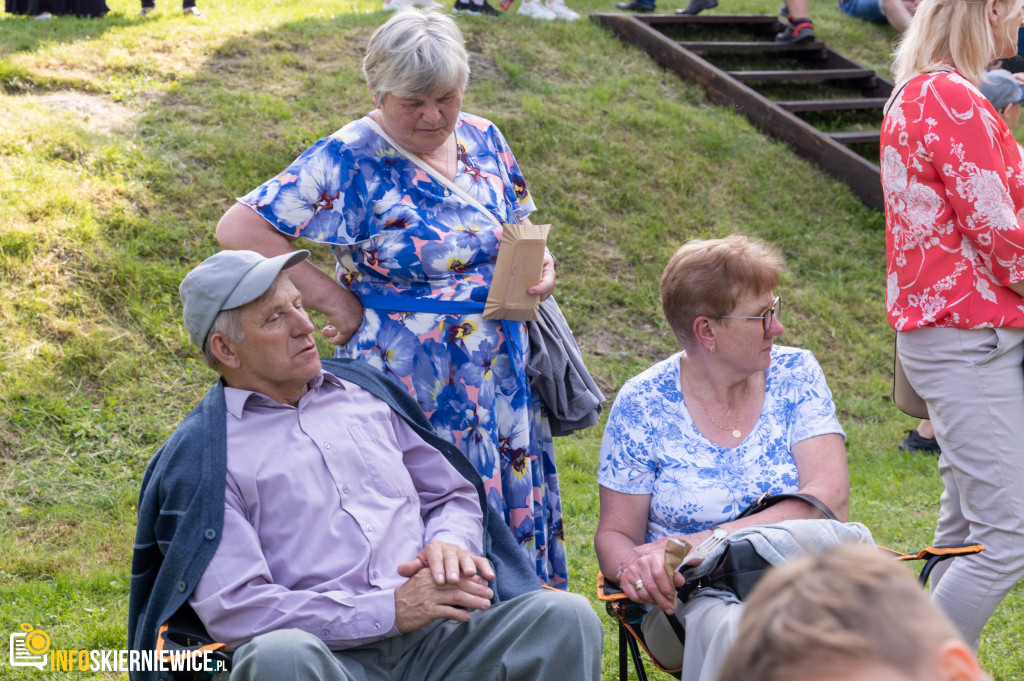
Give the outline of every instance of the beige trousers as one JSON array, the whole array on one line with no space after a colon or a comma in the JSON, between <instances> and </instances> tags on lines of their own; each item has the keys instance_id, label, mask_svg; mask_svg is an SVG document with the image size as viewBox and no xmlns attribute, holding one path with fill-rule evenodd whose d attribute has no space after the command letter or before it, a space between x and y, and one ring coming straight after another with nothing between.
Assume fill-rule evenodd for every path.
<instances>
[{"instance_id":1,"label":"beige trousers","mask_svg":"<svg viewBox=\"0 0 1024 681\"><path fill-rule=\"evenodd\" d=\"M931 579L932 599L955 622L967 642L977 648L983 626L1012 587L1024 577L1024 379L1024 330L1007 328L966 330L932 327L897 333L897 350L911 384L926 402L941 452L937 466L944 486L934 541L936 545L965 542L982 543L987 547L983 553L945 561L933 573Z\"/></svg>"},{"instance_id":2,"label":"beige trousers","mask_svg":"<svg viewBox=\"0 0 1024 681\"><path fill-rule=\"evenodd\" d=\"M681 645L665 614L656 608L647 613L642 620L641 629L649 649L662 665L671 668L682 667L681 681L716 681L720 669L735 639L743 609L742 603L729 603L712 596L696 596L684 604L677 602L675 616L682 624L686 633L686 648Z\"/></svg>"}]
</instances>

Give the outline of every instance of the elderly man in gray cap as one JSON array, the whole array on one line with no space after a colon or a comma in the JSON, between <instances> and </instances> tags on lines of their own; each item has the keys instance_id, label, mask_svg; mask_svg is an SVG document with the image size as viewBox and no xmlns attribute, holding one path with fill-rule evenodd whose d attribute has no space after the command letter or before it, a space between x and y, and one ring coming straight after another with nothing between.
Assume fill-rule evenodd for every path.
<instances>
[{"instance_id":1,"label":"elderly man in gray cap","mask_svg":"<svg viewBox=\"0 0 1024 681\"><path fill-rule=\"evenodd\" d=\"M443 679L459 673L477 679L599 679L602 626L585 598L542 589L502 518L493 516L474 468L455 447L435 435L416 403L402 388L362 362L319 358L310 321L286 270L309 256L306 250L269 258L250 251L222 251L203 262L185 277L180 290L189 337L222 376L151 461L142 482L129 603L129 648L140 651L159 650L169 637L160 628L168 619L198 619L211 637L234 652L232 679L326 679L330 680ZM139 671L132 678L158 678L157 674Z\"/></svg>"}]
</instances>

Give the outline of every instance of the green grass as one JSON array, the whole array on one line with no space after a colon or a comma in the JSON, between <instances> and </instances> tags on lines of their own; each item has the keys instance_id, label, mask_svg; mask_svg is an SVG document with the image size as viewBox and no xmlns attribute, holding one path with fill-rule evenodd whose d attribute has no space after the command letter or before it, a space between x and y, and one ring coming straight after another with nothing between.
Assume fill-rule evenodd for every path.
<instances>
[{"instance_id":1,"label":"green grass","mask_svg":"<svg viewBox=\"0 0 1024 681\"><path fill-rule=\"evenodd\" d=\"M177 301L176 286L187 269L214 251L213 226L234 199L281 168L315 140L368 111L371 101L358 68L369 33L385 18L371 0L200 0L208 21L185 20L172 0L161 0L156 17L137 19L134 1L110 0L113 13L103 20L0 18L0 319L0 635L27 621L49 632L56 648L121 648L125 639L126 597L137 488L145 463L214 378L188 345ZM741 232L768 238L783 249L789 265L779 292L785 299L786 342L813 350L826 370L849 441L853 518L869 525L882 543L908 550L928 543L937 510L939 483L932 458L896 453L895 444L914 422L895 411L889 398L892 337L883 312L884 235L882 218L835 181L727 109L710 106L699 88L683 83L586 19L570 24L535 22L511 14L494 21L460 17L473 58L474 74L463 108L496 121L510 141L537 200L539 221L554 223L551 244L561 263L558 296L595 375L611 398L623 381L676 349L658 310L658 277L672 250L689 238ZM598 512L595 477L601 427L558 442L572 588L591 597L597 568L591 543ZM841 16L831 3L812 7L817 33L842 52L884 73L893 32ZM998 681L1024 678L1022 588L1018 586L986 630L980 658ZM712 12L773 12L777 3L731 0ZM569 0L581 12L608 11L612 0ZM7 667L4 634L3 677L33 680L40 672ZM613 674L615 640L609 624L604 669ZM318 247L315 258L326 265L330 255Z\"/></svg>"}]
</instances>

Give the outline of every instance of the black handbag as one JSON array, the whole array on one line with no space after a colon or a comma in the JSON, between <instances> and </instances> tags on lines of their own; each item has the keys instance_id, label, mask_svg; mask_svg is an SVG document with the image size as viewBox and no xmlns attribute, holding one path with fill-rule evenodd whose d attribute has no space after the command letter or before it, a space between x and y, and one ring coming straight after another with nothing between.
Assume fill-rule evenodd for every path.
<instances>
[{"instance_id":1,"label":"black handbag","mask_svg":"<svg viewBox=\"0 0 1024 681\"><path fill-rule=\"evenodd\" d=\"M733 592L742 602L747 596L771 564L758 554L749 539L742 539L727 545L714 568L699 579L689 581L677 590L678 597L685 602L699 588L706 587ZM759 512L787 499L800 499L816 507L830 520L837 520L836 516L826 504L812 495L797 493L792 494L764 495L739 514L736 519L743 518Z\"/></svg>"},{"instance_id":2,"label":"black handbag","mask_svg":"<svg viewBox=\"0 0 1024 681\"><path fill-rule=\"evenodd\" d=\"M732 592L742 601L747 597L757 582L772 565L758 554L749 540L744 539L728 544L718 559L717 565L708 573L697 579L687 579L686 583L676 591L679 602L686 602L699 588L708 587ZM833 511L822 501L812 495L800 493L792 493L772 495L766 493L737 515L735 519L743 518L759 512L787 499L799 499L811 504L824 514L829 520L838 520ZM666 614L667 620L681 644L685 646L685 630L680 621L675 616Z\"/></svg>"}]
</instances>

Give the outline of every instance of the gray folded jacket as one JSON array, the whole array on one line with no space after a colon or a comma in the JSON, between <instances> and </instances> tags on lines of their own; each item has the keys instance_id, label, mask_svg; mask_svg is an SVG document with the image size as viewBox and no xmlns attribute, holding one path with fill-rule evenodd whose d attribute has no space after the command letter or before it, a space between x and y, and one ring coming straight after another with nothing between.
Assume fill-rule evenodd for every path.
<instances>
[{"instance_id":1,"label":"gray folded jacket","mask_svg":"<svg viewBox=\"0 0 1024 681\"><path fill-rule=\"evenodd\" d=\"M750 541L757 553L774 567L802 555L820 553L844 543L861 543L875 545L870 530L863 524L856 522L844 522L822 519L792 519L770 525L746 527L730 534L710 555L697 566L686 569L683 574L688 581L699 579L713 570L719 563L723 553L729 545L745 539ZM709 588L705 588L696 593L703 596L715 596L730 602L739 602L732 592Z\"/></svg>"},{"instance_id":2,"label":"gray folded jacket","mask_svg":"<svg viewBox=\"0 0 1024 681\"><path fill-rule=\"evenodd\" d=\"M549 297L540 304L537 321L528 323L529 341L530 348L526 371L532 386L537 391L547 407L552 436L561 436L596 424L605 398L585 367L579 348L563 315L553 297Z\"/></svg>"}]
</instances>

